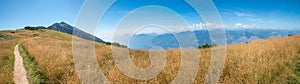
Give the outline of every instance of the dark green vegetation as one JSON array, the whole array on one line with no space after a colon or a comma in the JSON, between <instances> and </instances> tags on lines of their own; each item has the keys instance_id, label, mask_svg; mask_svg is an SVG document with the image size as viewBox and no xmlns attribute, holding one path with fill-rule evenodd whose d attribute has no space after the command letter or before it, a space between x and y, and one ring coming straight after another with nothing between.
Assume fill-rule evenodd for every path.
<instances>
[{"instance_id":1,"label":"dark green vegetation","mask_svg":"<svg viewBox=\"0 0 300 84\"><path fill-rule=\"evenodd\" d=\"M23 28L26 30L33 30L46 29L46 27L40 26L35 27L27 26Z\"/></svg>"},{"instance_id":2,"label":"dark green vegetation","mask_svg":"<svg viewBox=\"0 0 300 84\"><path fill-rule=\"evenodd\" d=\"M127 48L127 46L119 44L120 43L115 42L111 43L112 42L107 42L104 44L109 45L111 45L124 48Z\"/></svg>"},{"instance_id":3,"label":"dark green vegetation","mask_svg":"<svg viewBox=\"0 0 300 84\"><path fill-rule=\"evenodd\" d=\"M198 47L199 48L210 48L218 45L215 44L211 44L213 45L207 43L203 45Z\"/></svg>"}]
</instances>

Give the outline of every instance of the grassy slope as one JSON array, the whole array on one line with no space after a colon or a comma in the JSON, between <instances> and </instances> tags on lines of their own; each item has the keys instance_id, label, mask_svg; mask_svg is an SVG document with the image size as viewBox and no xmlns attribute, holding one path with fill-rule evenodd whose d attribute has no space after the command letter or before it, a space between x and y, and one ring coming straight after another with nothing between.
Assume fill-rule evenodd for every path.
<instances>
[{"instance_id":1,"label":"grassy slope","mask_svg":"<svg viewBox=\"0 0 300 84\"><path fill-rule=\"evenodd\" d=\"M0 41L0 46L1 44L0 51L0 83L13 83L13 76L12 71L13 73L14 59L13 51L14 47L14 43L11 41Z\"/></svg>"},{"instance_id":2,"label":"grassy slope","mask_svg":"<svg viewBox=\"0 0 300 84\"><path fill-rule=\"evenodd\" d=\"M300 52L300 35L294 35L296 36L291 36L280 38L272 38L265 40L259 41L255 41L248 44L243 44L231 45L227 47L227 59L225 68L223 72L223 76L221 81L225 83L231 83L235 82L244 83L284 83L295 82L294 78L291 77L294 73L295 68Z\"/></svg>"},{"instance_id":3,"label":"grassy slope","mask_svg":"<svg viewBox=\"0 0 300 84\"><path fill-rule=\"evenodd\" d=\"M295 69L294 72L292 80L293 80L292 83L300 83L300 54L298 54L295 60L296 64L294 66ZM300 53L300 51L297 52Z\"/></svg>"},{"instance_id":4,"label":"grassy slope","mask_svg":"<svg viewBox=\"0 0 300 84\"><path fill-rule=\"evenodd\" d=\"M266 40L258 41L254 41L250 43L246 44L239 44L231 45L227 46L227 56L225 68L221 77L219 81L221 83L289 83L296 83L299 76L298 72L296 65L299 61L300 47L300 35L291 36L280 38L271 38ZM18 37L22 37L21 43L28 52L29 56L33 58L36 63L37 68L48 77L51 82L62 83L77 83L79 82L76 72L75 74L74 64L72 58L72 37L69 35L54 31L48 30L46 31L21 31L14 36ZM111 83L170 83L170 81L174 79L177 74L180 63L180 50L176 49L168 50L167 53L167 63L164 69L161 74L157 77L147 81L137 80L127 77L123 74L116 68L110 52L110 47L106 45L102 44L96 43L96 48L97 58L100 66L107 78ZM201 59L200 66L197 78L194 83L201 83L206 79L204 79L207 72L210 61L210 49L200 49L201 55ZM137 66L142 67L146 67L151 64L148 58L148 52L139 50L131 50L131 58Z\"/></svg>"},{"instance_id":5,"label":"grassy slope","mask_svg":"<svg viewBox=\"0 0 300 84\"><path fill-rule=\"evenodd\" d=\"M26 50L22 45L19 45L19 49L20 53L23 58L24 61L23 61L25 69L26 69L29 81L32 84L41 84L50 83L49 81L48 83L48 79L45 75L45 73L43 73L39 70L36 67L36 63L33 58L29 56Z\"/></svg>"},{"instance_id":6,"label":"grassy slope","mask_svg":"<svg viewBox=\"0 0 300 84\"><path fill-rule=\"evenodd\" d=\"M9 83L9 84L13 83L13 75L12 71L13 73L14 59L14 52L13 54L15 44L17 43L17 38L9 34L6 34L11 32L9 31L1 31L0 33L0 37L6 39L4 40L0 39L0 83ZM5 37L3 36L4 34L5 36Z\"/></svg>"}]
</instances>

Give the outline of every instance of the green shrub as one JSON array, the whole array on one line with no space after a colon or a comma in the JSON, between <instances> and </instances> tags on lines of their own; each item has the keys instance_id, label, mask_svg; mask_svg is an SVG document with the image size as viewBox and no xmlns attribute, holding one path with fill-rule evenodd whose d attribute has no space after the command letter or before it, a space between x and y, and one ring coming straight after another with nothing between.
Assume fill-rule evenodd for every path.
<instances>
[{"instance_id":1,"label":"green shrub","mask_svg":"<svg viewBox=\"0 0 300 84\"><path fill-rule=\"evenodd\" d=\"M120 44L116 42L110 43L111 42L106 42L107 45L111 45L119 47L127 48L127 46L123 45Z\"/></svg>"},{"instance_id":2,"label":"green shrub","mask_svg":"<svg viewBox=\"0 0 300 84\"><path fill-rule=\"evenodd\" d=\"M108 45L112 45L112 43L111 42L107 42L104 44Z\"/></svg>"},{"instance_id":3,"label":"green shrub","mask_svg":"<svg viewBox=\"0 0 300 84\"><path fill-rule=\"evenodd\" d=\"M26 30L33 30L46 29L46 27L40 26L35 27L27 26L23 28Z\"/></svg>"},{"instance_id":4,"label":"green shrub","mask_svg":"<svg viewBox=\"0 0 300 84\"><path fill-rule=\"evenodd\" d=\"M213 47L218 45L214 44L211 45L207 43L206 44L198 46L198 48L208 48Z\"/></svg>"}]
</instances>

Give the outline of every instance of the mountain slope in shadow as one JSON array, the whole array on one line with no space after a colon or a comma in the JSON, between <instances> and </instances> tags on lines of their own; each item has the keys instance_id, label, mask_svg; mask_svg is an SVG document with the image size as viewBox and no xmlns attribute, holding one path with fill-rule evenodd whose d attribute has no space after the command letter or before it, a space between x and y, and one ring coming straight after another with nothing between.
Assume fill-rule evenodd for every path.
<instances>
[{"instance_id":1,"label":"mountain slope in shadow","mask_svg":"<svg viewBox=\"0 0 300 84\"><path fill-rule=\"evenodd\" d=\"M64 22L59 22L61 23L55 23L52 25L46 28L49 29L54 30L65 33L70 34L74 36L76 36L84 39L98 42L102 43L106 43L106 42L99 38L93 35L83 31ZM76 34L73 33L76 32Z\"/></svg>"}]
</instances>

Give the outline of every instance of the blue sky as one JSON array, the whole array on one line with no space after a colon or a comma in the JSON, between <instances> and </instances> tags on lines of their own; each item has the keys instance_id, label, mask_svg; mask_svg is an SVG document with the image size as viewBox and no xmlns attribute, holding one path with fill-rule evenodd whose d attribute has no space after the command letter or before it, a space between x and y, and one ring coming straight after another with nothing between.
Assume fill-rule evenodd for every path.
<instances>
[{"instance_id":1,"label":"blue sky","mask_svg":"<svg viewBox=\"0 0 300 84\"><path fill-rule=\"evenodd\" d=\"M78 13L81 6L84 1L82 0L1 0L0 3L0 12L1 10L0 17L0 28L1 30L6 29L14 29L21 28L25 26L37 26L39 25L44 26L48 26L54 23L54 22L65 21L72 24L75 22L77 14Z\"/></svg>"},{"instance_id":2,"label":"blue sky","mask_svg":"<svg viewBox=\"0 0 300 84\"><path fill-rule=\"evenodd\" d=\"M300 8L299 3L300 5L300 0L215 0L215 4L217 7L223 19L224 24L227 25L232 25L237 23L250 24L254 24L261 28L284 28L282 29L291 28L300 28L299 24L300 22L299 17L300 19Z\"/></svg>"},{"instance_id":3,"label":"blue sky","mask_svg":"<svg viewBox=\"0 0 300 84\"><path fill-rule=\"evenodd\" d=\"M261 28L284 29L300 29L300 0L213 0L214 3L219 12L224 24L228 28ZM64 21L74 26L76 19L76 17L79 12L80 8L84 2L84 0L0 0L0 30L12 29L16 29L21 28L25 26L48 26L56 22ZM100 25L105 30L109 30L113 29L120 19L131 11L138 7L149 5L160 5L171 9L181 16L186 19L189 24L196 24L203 23L201 19L191 6L184 2L180 0L119 0L108 10L103 19ZM157 12L164 13L163 11L152 11ZM180 26L175 24L172 26ZM162 18L167 16L161 16ZM144 18L142 17L136 17L139 18Z\"/></svg>"}]
</instances>

